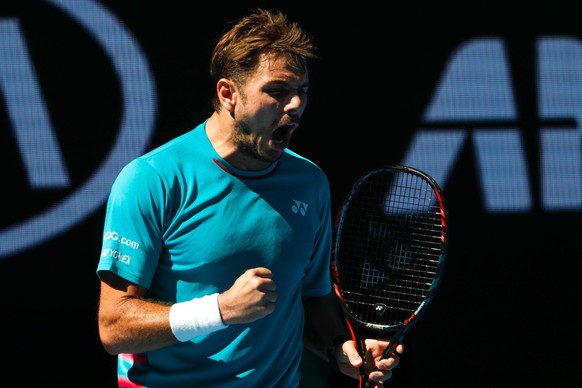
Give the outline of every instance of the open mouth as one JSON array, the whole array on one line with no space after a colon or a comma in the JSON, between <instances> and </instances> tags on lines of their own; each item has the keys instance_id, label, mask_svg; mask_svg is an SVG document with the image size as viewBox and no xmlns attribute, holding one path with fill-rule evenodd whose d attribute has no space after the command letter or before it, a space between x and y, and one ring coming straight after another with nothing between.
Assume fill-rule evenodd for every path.
<instances>
[{"instance_id":1,"label":"open mouth","mask_svg":"<svg viewBox=\"0 0 582 388\"><path fill-rule=\"evenodd\" d=\"M291 135L291 134L296 126L294 125L286 125L279 127L273 132L272 137L273 142L278 145L286 147L288 145Z\"/></svg>"}]
</instances>

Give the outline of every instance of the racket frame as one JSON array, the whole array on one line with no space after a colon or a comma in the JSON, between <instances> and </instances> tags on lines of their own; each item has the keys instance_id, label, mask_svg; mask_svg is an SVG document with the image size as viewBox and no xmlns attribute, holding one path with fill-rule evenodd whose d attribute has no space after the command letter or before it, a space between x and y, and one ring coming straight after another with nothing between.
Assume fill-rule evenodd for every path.
<instances>
[{"instance_id":1,"label":"racket frame","mask_svg":"<svg viewBox=\"0 0 582 388\"><path fill-rule=\"evenodd\" d=\"M388 358L394 351L397 345L401 342L412 326L425 311L432 300L439 285L442 277L448 242L447 207L440 186L430 175L418 169L408 166L397 164L370 170L355 182L337 214L335 229L336 228L331 265L331 269L334 291L340 302L350 334L363 360L363 364L360 368L360 387L374 386L368 377L370 372L367 367L365 338L389 338L389 343L380 359ZM441 237L440 252L438 256L438 263L434 277L426 296L416 309L405 319L401 323L394 325L382 325L364 321L354 316L347 306L341 286L341 277L336 260L340 251L342 227L345 217L353 198L367 179L373 175L381 173L386 171L411 174L421 178L433 189L440 214L441 226Z\"/></svg>"}]
</instances>

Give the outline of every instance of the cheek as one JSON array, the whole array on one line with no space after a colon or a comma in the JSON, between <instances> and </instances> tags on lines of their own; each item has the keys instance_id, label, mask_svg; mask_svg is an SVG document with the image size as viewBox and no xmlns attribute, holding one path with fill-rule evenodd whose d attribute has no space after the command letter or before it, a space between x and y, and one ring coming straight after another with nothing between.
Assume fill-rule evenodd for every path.
<instances>
[{"instance_id":1,"label":"cheek","mask_svg":"<svg viewBox=\"0 0 582 388\"><path fill-rule=\"evenodd\" d=\"M249 96L244 101L239 101L236 112L238 117L241 119L243 118L249 122L253 122L260 125L261 124L276 122L284 115L283 106L280 101L278 101L269 96L259 95Z\"/></svg>"},{"instance_id":2,"label":"cheek","mask_svg":"<svg viewBox=\"0 0 582 388\"><path fill-rule=\"evenodd\" d=\"M272 103L267 104L263 103L263 104L256 105L252 111L256 119L262 121L267 121L269 122L278 120L282 116L283 112L282 108L279 103Z\"/></svg>"}]
</instances>

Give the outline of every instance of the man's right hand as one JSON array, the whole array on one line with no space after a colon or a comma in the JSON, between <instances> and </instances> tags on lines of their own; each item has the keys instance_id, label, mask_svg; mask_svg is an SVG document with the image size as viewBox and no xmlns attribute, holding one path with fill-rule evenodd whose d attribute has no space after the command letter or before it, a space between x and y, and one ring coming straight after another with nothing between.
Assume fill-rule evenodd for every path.
<instances>
[{"instance_id":1,"label":"man's right hand","mask_svg":"<svg viewBox=\"0 0 582 388\"><path fill-rule=\"evenodd\" d=\"M272 272L267 268L260 267L246 270L235 282L231 288L218 295L218 302L223 322L226 324L248 323L264 317L268 315L274 311L277 298L276 285L272 278Z\"/></svg>"}]
</instances>

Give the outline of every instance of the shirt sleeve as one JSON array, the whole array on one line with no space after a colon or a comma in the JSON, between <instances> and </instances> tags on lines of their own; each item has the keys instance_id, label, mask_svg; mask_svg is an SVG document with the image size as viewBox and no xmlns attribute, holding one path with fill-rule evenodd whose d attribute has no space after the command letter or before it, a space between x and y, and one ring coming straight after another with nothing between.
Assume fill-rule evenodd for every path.
<instances>
[{"instance_id":1,"label":"shirt sleeve","mask_svg":"<svg viewBox=\"0 0 582 388\"><path fill-rule=\"evenodd\" d=\"M131 282L147 288L150 286L157 264L162 245L163 226L162 228L164 196L164 185L159 176L146 160L136 159L123 168L113 185L107 202L103 233L102 248L97 270L98 277L104 271L110 271Z\"/></svg>"}]
</instances>

